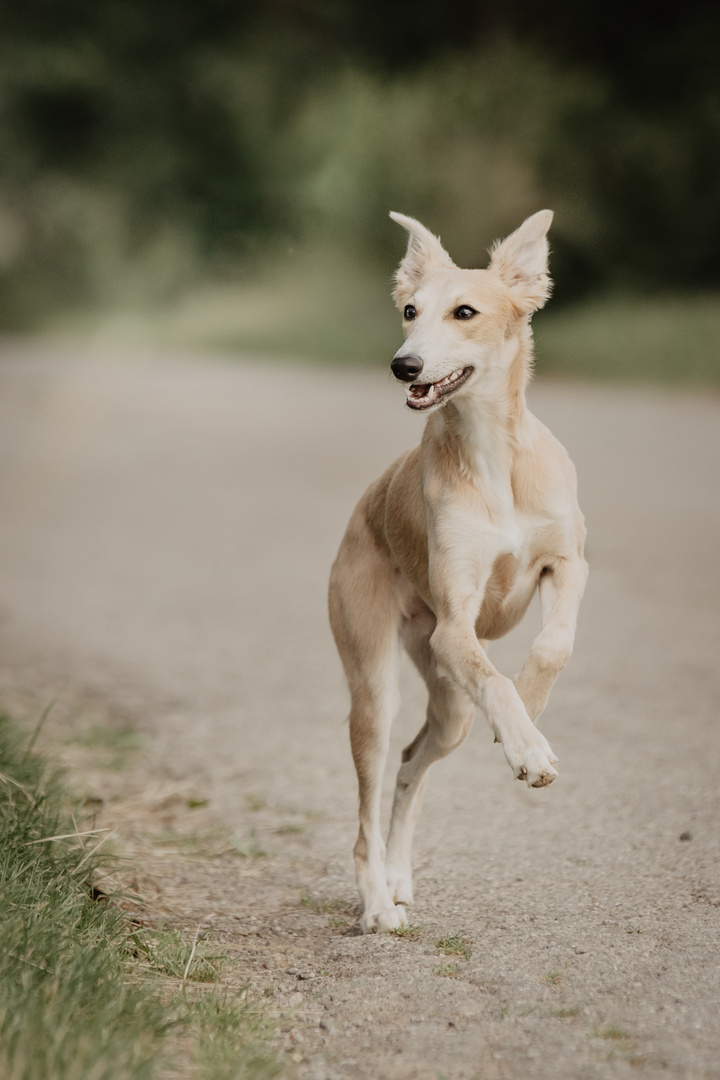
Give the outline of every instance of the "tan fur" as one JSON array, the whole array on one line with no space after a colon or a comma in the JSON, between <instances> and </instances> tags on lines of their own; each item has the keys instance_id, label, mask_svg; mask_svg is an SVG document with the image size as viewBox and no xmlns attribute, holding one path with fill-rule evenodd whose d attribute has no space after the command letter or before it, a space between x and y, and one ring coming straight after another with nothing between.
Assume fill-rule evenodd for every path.
<instances>
[{"instance_id":1,"label":"tan fur","mask_svg":"<svg viewBox=\"0 0 720 1080\"><path fill-rule=\"evenodd\" d=\"M416 313L405 322L406 342L395 359L418 358L424 367L408 389L408 404L433 399L420 446L404 454L369 488L354 511L330 576L330 620L351 693L350 740L359 783L360 829L355 851L356 875L364 910L360 926L366 932L395 928L406 921L404 905L412 902L411 845L426 769L461 743L469 730L477 706L482 710L516 777L537 788L554 781L556 757L534 723L546 705L552 685L572 652L577 612L588 572L583 555L585 527L577 502L575 472L563 447L527 409L524 395L532 364L531 314L550 296L546 235L552 215L542 210L494 248L487 270L457 269L438 240L414 219L392 215L409 233L408 249L396 276L395 300L401 310L411 303ZM380 790L392 721L398 705L397 671L403 645L428 685L427 721L404 752L397 782L387 853L379 830ZM486 643L507 633L521 620L536 589L540 592L542 628L521 671L513 682L498 672L487 656ZM466 306L475 314L462 319L457 312Z\"/></svg>"}]
</instances>

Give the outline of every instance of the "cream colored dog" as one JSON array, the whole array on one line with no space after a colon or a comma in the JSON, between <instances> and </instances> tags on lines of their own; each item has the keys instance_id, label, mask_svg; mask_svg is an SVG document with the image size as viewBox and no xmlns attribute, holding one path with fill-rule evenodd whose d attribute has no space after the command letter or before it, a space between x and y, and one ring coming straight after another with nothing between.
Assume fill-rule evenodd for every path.
<instances>
[{"instance_id":1,"label":"cream colored dog","mask_svg":"<svg viewBox=\"0 0 720 1080\"><path fill-rule=\"evenodd\" d=\"M526 408L525 391L532 365L531 313L543 306L550 293L547 235L553 213L543 209L493 249L487 270L457 269L437 238L417 221L399 214L390 215L409 232L409 247L396 275L395 302L403 313L405 341L390 364L395 375L406 386L408 407L429 413L420 446L404 454L365 493L352 516L330 576L330 620L351 692L350 740L359 783L359 834L354 853L364 932L392 929L407 921L404 905L412 903L411 848L425 774L431 764L459 746L469 731L476 706L483 712L516 778L541 788L555 780L557 758L534 722L544 708L556 678L572 652L578 609L588 573L583 551L586 527L577 503L575 470L564 448ZM380 794L391 724L398 705L397 678L401 644L406 649L428 686L427 721L402 755L386 852L380 829ZM521 620L536 589L540 594L542 628L519 675L513 680L501 674L488 659L486 643L507 633Z\"/></svg>"}]
</instances>

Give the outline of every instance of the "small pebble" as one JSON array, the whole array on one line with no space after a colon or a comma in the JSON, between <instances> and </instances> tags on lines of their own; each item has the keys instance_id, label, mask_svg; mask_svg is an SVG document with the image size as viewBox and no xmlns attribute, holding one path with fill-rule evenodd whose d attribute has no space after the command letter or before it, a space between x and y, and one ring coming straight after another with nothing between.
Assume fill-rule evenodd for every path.
<instances>
[{"instance_id":1,"label":"small pebble","mask_svg":"<svg viewBox=\"0 0 720 1080\"><path fill-rule=\"evenodd\" d=\"M680 834L679 839L681 841L689 841L692 839L692 835L690 831L686 830Z\"/></svg>"}]
</instances>

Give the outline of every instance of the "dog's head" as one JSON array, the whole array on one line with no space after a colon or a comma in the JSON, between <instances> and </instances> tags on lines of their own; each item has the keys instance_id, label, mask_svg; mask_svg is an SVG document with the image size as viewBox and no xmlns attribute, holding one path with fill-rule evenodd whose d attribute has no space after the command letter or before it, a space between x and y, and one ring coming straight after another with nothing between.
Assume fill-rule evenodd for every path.
<instances>
[{"instance_id":1,"label":"dog's head","mask_svg":"<svg viewBox=\"0 0 720 1080\"><path fill-rule=\"evenodd\" d=\"M394 375L407 386L407 404L418 411L435 408L462 391L467 393L506 371L516 354L519 323L525 324L533 312L544 305L550 294L547 233L554 214L545 209L529 217L512 235L494 245L488 268L480 270L458 269L437 238L415 219L394 212L389 215L409 232L408 248L395 277L394 299L403 316L405 340L391 364Z\"/></svg>"}]
</instances>

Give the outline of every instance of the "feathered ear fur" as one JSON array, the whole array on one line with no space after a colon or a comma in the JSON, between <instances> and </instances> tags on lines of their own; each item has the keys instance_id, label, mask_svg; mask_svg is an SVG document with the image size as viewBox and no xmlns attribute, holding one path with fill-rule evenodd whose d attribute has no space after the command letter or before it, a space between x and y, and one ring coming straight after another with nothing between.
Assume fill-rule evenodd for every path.
<instances>
[{"instance_id":1,"label":"feathered ear fur","mask_svg":"<svg viewBox=\"0 0 720 1080\"><path fill-rule=\"evenodd\" d=\"M391 211L390 217L408 231L409 239L406 253L396 272L393 298L398 307L402 308L412 296L421 278L428 270L445 267L452 268L454 264L438 239L417 220Z\"/></svg>"},{"instance_id":2,"label":"feathered ear fur","mask_svg":"<svg viewBox=\"0 0 720 1080\"><path fill-rule=\"evenodd\" d=\"M505 239L496 243L492 248L489 269L496 271L506 285L510 288L519 307L528 314L544 306L551 293L552 283L548 273L548 249L547 233L553 218L552 210L542 210L529 217L518 229Z\"/></svg>"}]
</instances>

